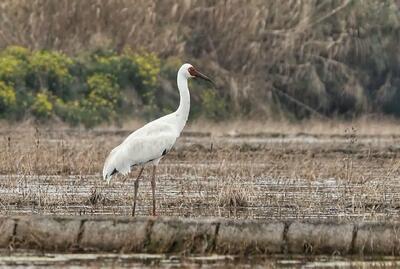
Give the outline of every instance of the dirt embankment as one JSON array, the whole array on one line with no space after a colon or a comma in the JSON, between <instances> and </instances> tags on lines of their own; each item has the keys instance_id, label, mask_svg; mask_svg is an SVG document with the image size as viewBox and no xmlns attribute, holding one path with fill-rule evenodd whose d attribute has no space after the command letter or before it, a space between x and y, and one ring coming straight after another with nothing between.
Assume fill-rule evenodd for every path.
<instances>
[{"instance_id":1,"label":"dirt embankment","mask_svg":"<svg viewBox=\"0 0 400 269\"><path fill-rule=\"evenodd\" d=\"M0 219L0 248L7 249L30 249L63 252L103 252L108 251L130 253L163 253L208 254L321 254L331 255L362 254L400 255L400 240L399 235L400 223L363 223L308 221L281 221L231 220L215 218L181 219L183 218L149 217L132 218L124 217L113 218L64 217L40 216L42 217L4 217Z\"/></svg>"}]
</instances>

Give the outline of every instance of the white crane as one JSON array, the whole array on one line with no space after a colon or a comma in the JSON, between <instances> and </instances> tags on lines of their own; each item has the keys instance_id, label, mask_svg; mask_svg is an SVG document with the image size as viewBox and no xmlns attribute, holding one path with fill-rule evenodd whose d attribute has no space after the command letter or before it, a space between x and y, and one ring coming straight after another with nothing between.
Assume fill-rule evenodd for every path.
<instances>
[{"instance_id":1,"label":"white crane","mask_svg":"<svg viewBox=\"0 0 400 269\"><path fill-rule=\"evenodd\" d=\"M103 169L103 179L109 183L114 174L119 173L126 175L130 172L132 167L137 166L141 167L137 178L134 184L134 200L132 210L132 215L135 214L137 195L139 185L139 181L145 166L149 164L153 166L151 182L153 205L153 216L156 212L155 189L156 184L155 181L156 168L161 158L169 152L175 143L185 125L188 118L190 107L190 96L188 86L188 78L201 78L206 80L212 82L208 77L199 72L191 65L186 63L181 66L177 75L177 83L180 95L180 103L178 109L174 112L148 123L144 126L130 134L123 142L111 151L106 160Z\"/></svg>"}]
</instances>

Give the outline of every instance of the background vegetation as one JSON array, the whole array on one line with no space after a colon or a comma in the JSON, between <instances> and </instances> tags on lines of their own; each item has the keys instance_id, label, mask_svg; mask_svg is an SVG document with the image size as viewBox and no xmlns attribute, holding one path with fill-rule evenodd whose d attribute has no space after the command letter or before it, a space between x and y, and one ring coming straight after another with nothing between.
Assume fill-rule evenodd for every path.
<instances>
[{"instance_id":1,"label":"background vegetation","mask_svg":"<svg viewBox=\"0 0 400 269\"><path fill-rule=\"evenodd\" d=\"M400 49L399 45L400 29L399 8L395 0L345 0L275 1L253 0L247 1L157 0L89 0L85 1L75 0L3 0L0 5L0 112L3 118L17 120L33 116L38 120L59 119L70 123L91 126L107 121L121 120L123 115L151 118L173 110L179 99L175 84L176 71L181 63L189 61L217 81L216 90L205 84L192 83L193 117L201 115L215 120L241 117L303 119L311 116L352 118L367 113L400 116Z\"/></svg>"}]
</instances>

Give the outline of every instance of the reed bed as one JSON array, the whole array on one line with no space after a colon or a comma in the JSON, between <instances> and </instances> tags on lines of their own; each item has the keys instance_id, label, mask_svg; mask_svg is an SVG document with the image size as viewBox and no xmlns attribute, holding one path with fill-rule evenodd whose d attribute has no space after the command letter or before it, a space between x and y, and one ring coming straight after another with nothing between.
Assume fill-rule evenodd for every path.
<instances>
[{"instance_id":1,"label":"reed bed","mask_svg":"<svg viewBox=\"0 0 400 269\"><path fill-rule=\"evenodd\" d=\"M271 118L303 118L311 116L328 117L339 115L346 117L357 116L365 112L384 113L398 115L396 88L398 84L398 43L400 19L397 0L372 1L315 1L208 1L192 0L188 1L124 0L90 0L86 1L72 0L51 1L47 0L4 0L0 5L0 49L12 45L21 45L35 50L46 49L60 50L69 54L79 54L88 50L105 49L121 51L125 48L154 52L164 59L174 58L180 61L189 61L201 67L216 79L219 94L225 97L229 110L241 115L265 116Z\"/></svg>"}]
</instances>

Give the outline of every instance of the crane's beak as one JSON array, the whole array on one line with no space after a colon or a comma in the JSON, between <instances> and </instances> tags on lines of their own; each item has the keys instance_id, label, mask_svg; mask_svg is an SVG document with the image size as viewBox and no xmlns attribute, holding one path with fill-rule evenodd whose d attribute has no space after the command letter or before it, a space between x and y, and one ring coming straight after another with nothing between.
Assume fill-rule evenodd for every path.
<instances>
[{"instance_id":1,"label":"crane's beak","mask_svg":"<svg viewBox=\"0 0 400 269\"><path fill-rule=\"evenodd\" d=\"M210 82L211 83L215 86L215 84L210 78L196 70L195 68L193 74L195 77L196 78L201 78L205 80Z\"/></svg>"}]
</instances>

